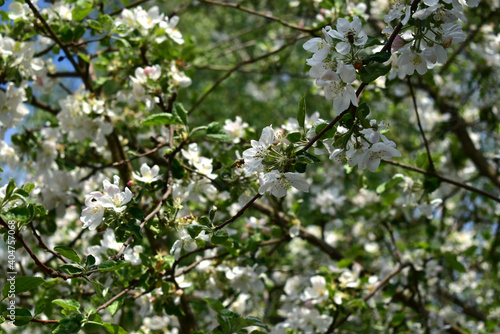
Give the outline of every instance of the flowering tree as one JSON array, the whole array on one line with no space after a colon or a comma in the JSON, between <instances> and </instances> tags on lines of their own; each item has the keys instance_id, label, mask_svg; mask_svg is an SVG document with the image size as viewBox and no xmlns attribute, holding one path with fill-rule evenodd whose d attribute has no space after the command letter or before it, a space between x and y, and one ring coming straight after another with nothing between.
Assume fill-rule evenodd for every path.
<instances>
[{"instance_id":1,"label":"flowering tree","mask_svg":"<svg viewBox=\"0 0 500 334\"><path fill-rule=\"evenodd\" d=\"M26 0L7 2L0 9L0 158L4 186L0 189L1 261L4 280L0 319L4 333L488 333L500 331L499 267L500 221L500 112L497 101L500 95L499 1L473 0L323 1L225 2L213 0L153 2L71 0L52 2Z\"/></svg>"}]
</instances>

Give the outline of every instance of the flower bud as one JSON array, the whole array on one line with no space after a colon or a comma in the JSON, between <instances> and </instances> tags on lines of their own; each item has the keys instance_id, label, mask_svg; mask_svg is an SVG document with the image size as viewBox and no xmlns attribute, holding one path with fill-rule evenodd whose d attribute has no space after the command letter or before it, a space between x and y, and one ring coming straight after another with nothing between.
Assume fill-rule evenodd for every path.
<instances>
[{"instance_id":1,"label":"flower bud","mask_svg":"<svg viewBox=\"0 0 500 334\"><path fill-rule=\"evenodd\" d=\"M405 42L403 38L401 36L397 35L394 40L392 44L392 49L395 51L399 50L400 48L404 46Z\"/></svg>"}]
</instances>

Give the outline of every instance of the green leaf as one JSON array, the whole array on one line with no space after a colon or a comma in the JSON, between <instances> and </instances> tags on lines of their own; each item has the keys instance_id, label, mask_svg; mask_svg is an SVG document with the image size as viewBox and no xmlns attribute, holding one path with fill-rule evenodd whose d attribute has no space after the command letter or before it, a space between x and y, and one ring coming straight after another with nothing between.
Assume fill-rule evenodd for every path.
<instances>
[{"instance_id":1,"label":"green leaf","mask_svg":"<svg viewBox=\"0 0 500 334\"><path fill-rule=\"evenodd\" d=\"M4 198L4 202L8 201L13 192L16 187L14 179L11 177L6 189Z\"/></svg>"},{"instance_id":2,"label":"green leaf","mask_svg":"<svg viewBox=\"0 0 500 334\"><path fill-rule=\"evenodd\" d=\"M80 313L79 308L80 310L80 303L77 301L73 299L69 299L65 300L61 299L56 299L51 302L60 306L64 309L70 311L75 311L79 313Z\"/></svg>"},{"instance_id":3,"label":"green leaf","mask_svg":"<svg viewBox=\"0 0 500 334\"><path fill-rule=\"evenodd\" d=\"M307 164L303 163L296 163L294 166L296 172L301 173L305 173L307 166Z\"/></svg>"},{"instance_id":4,"label":"green leaf","mask_svg":"<svg viewBox=\"0 0 500 334\"><path fill-rule=\"evenodd\" d=\"M187 117L188 115L187 111L181 103L174 103L174 106L173 111L174 117L178 118L182 123L182 124L187 125L188 123Z\"/></svg>"},{"instance_id":5,"label":"green leaf","mask_svg":"<svg viewBox=\"0 0 500 334\"><path fill-rule=\"evenodd\" d=\"M144 218L145 214L140 208L134 207L130 207L129 212L132 217L140 221Z\"/></svg>"},{"instance_id":6,"label":"green leaf","mask_svg":"<svg viewBox=\"0 0 500 334\"><path fill-rule=\"evenodd\" d=\"M119 299L114 301L112 304L107 307L110 312L111 316L113 317L118 311L122 306L123 304L124 298L119 298Z\"/></svg>"},{"instance_id":7,"label":"green leaf","mask_svg":"<svg viewBox=\"0 0 500 334\"><path fill-rule=\"evenodd\" d=\"M300 132L292 132L287 135L287 140L291 142L291 143L295 143L299 142L302 136Z\"/></svg>"},{"instance_id":8,"label":"green leaf","mask_svg":"<svg viewBox=\"0 0 500 334\"><path fill-rule=\"evenodd\" d=\"M61 319L59 323L57 325L52 332L54 334L67 334L78 333L82 326L82 321L83 323L84 316L80 314L79 314L68 317Z\"/></svg>"},{"instance_id":9,"label":"green leaf","mask_svg":"<svg viewBox=\"0 0 500 334\"><path fill-rule=\"evenodd\" d=\"M103 284L99 282L94 280L90 280L90 281L94 288L96 292L99 297L103 297L103 290L104 286Z\"/></svg>"},{"instance_id":10,"label":"green leaf","mask_svg":"<svg viewBox=\"0 0 500 334\"><path fill-rule=\"evenodd\" d=\"M366 42L364 46L366 48L377 45L384 45L384 43L378 39L374 37L370 36L368 36L367 44Z\"/></svg>"},{"instance_id":11,"label":"green leaf","mask_svg":"<svg viewBox=\"0 0 500 334\"><path fill-rule=\"evenodd\" d=\"M211 308L216 312L220 314L221 311L225 309L221 302L218 300L206 297L205 300L208 304L210 308Z\"/></svg>"},{"instance_id":12,"label":"green leaf","mask_svg":"<svg viewBox=\"0 0 500 334\"><path fill-rule=\"evenodd\" d=\"M15 190L14 193L15 194L19 195L23 197L29 197L29 192L28 192L25 190L21 188L19 188Z\"/></svg>"},{"instance_id":13,"label":"green leaf","mask_svg":"<svg viewBox=\"0 0 500 334\"><path fill-rule=\"evenodd\" d=\"M227 230L221 229L214 232L211 238L212 243L215 244L222 244L225 242L226 242L229 237Z\"/></svg>"},{"instance_id":14,"label":"green leaf","mask_svg":"<svg viewBox=\"0 0 500 334\"><path fill-rule=\"evenodd\" d=\"M36 316L44 312L47 304L47 301L43 299L39 299L35 304L35 307L34 316Z\"/></svg>"},{"instance_id":15,"label":"green leaf","mask_svg":"<svg viewBox=\"0 0 500 334\"><path fill-rule=\"evenodd\" d=\"M91 1L86 1L84 2L78 2L77 6L72 10L72 20L76 21L80 21L84 19L93 9L93 5Z\"/></svg>"},{"instance_id":16,"label":"green leaf","mask_svg":"<svg viewBox=\"0 0 500 334\"><path fill-rule=\"evenodd\" d=\"M299 102L299 106L297 116L297 120L300 127L304 129L305 125L306 107L306 94L304 94L300 100Z\"/></svg>"},{"instance_id":17,"label":"green leaf","mask_svg":"<svg viewBox=\"0 0 500 334\"><path fill-rule=\"evenodd\" d=\"M166 125L177 124L181 124L179 119L175 117L171 114L165 113L160 113L158 114L154 114L149 116L144 120L142 122L143 125Z\"/></svg>"},{"instance_id":18,"label":"green leaf","mask_svg":"<svg viewBox=\"0 0 500 334\"><path fill-rule=\"evenodd\" d=\"M251 316L244 319L246 323L245 325L247 325L244 327L255 326L256 326L264 328L267 330L269 330L268 326L260 319L256 317Z\"/></svg>"},{"instance_id":19,"label":"green leaf","mask_svg":"<svg viewBox=\"0 0 500 334\"><path fill-rule=\"evenodd\" d=\"M395 313L392 318L391 323L393 326L397 326L401 324L405 319L406 317L404 313Z\"/></svg>"},{"instance_id":20,"label":"green leaf","mask_svg":"<svg viewBox=\"0 0 500 334\"><path fill-rule=\"evenodd\" d=\"M214 219L218 208L216 206L212 206L209 212L209 215L210 221L213 221ZM202 225L206 225L208 224L204 224Z\"/></svg>"},{"instance_id":21,"label":"green leaf","mask_svg":"<svg viewBox=\"0 0 500 334\"><path fill-rule=\"evenodd\" d=\"M389 60L391 56L391 53L387 52L377 52L365 58L365 61L368 62L374 62L383 63Z\"/></svg>"},{"instance_id":22,"label":"green leaf","mask_svg":"<svg viewBox=\"0 0 500 334\"><path fill-rule=\"evenodd\" d=\"M96 260L94 256L92 255L88 255L87 257L85 266L88 268L92 266L96 263Z\"/></svg>"},{"instance_id":23,"label":"green leaf","mask_svg":"<svg viewBox=\"0 0 500 334\"><path fill-rule=\"evenodd\" d=\"M87 23L92 29L97 31L100 32L102 31L102 24L100 22L93 20L87 20Z\"/></svg>"},{"instance_id":24,"label":"green leaf","mask_svg":"<svg viewBox=\"0 0 500 334\"><path fill-rule=\"evenodd\" d=\"M428 193L431 193L438 189L440 186L441 180L435 177L432 177L426 176L424 180L423 185L425 189Z\"/></svg>"},{"instance_id":25,"label":"green leaf","mask_svg":"<svg viewBox=\"0 0 500 334\"><path fill-rule=\"evenodd\" d=\"M444 253L444 254L446 261L450 266L453 269L459 272L464 273L466 272L466 268L465 267L462 263L458 261L457 256L457 255L450 252L449 252Z\"/></svg>"},{"instance_id":26,"label":"green leaf","mask_svg":"<svg viewBox=\"0 0 500 334\"><path fill-rule=\"evenodd\" d=\"M14 207L9 209L8 212L4 213L3 216L4 216L9 220L13 220L19 222L27 222L31 220L32 216L28 206L24 206L20 207Z\"/></svg>"},{"instance_id":27,"label":"green leaf","mask_svg":"<svg viewBox=\"0 0 500 334\"><path fill-rule=\"evenodd\" d=\"M74 262L75 262L79 263L81 260L77 253L72 249L70 247L60 246L56 246L54 249L54 251L58 252L58 253Z\"/></svg>"},{"instance_id":28,"label":"green leaf","mask_svg":"<svg viewBox=\"0 0 500 334\"><path fill-rule=\"evenodd\" d=\"M96 314L94 318L94 320L91 320L87 321L83 327L85 333L94 333L102 329L104 326L103 322L100 316Z\"/></svg>"},{"instance_id":29,"label":"green leaf","mask_svg":"<svg viewBox=\"0 0 500 334\"><path fill-rule=\"evenodd\" d=\"M185 173L184 167L182 165L177 159L174 159L172 165L172 176L176 179L181 179L184 177Z\"/></svg>"},{"instance_id":30,"label":"green leaf","mask_svg":"<svg viewBox=\"0 0 500 334\"><path fill-rule=\"evenodd\" d=\"M227 142L231 142L232 138L225 132L220 124L216 122L212 122L207 126L206 133L206 137L218 141Z\"/></svg>"},{"instance_id":31,"label":"green leaf","mask_svg":"<svg viewBox=\"0 0 500 334\"><path fill-rule=\"evenodd\" d=\"M35 187L34 183L28 183L24 185L23 184L22 189L24 189L29 195L31 192Z\"/></svg>"},{"instance_id":32,"label":"green leaf","mask_svg":"<svg viewBox=\"0 0 500 334\"><path fill-rule=\"evenodd\" d=\"M11 284L15 286L14 294L16 295L33 289L46 282L43 278L39 277L23 276L15 278L15 281L13 276L7 276L7 281L2 291L2 296L7 297L10 293L11 282L15 282Z\"/></svg>"},{"instance_id":33,"label":"green leaf","mask_svg":"<svg viewBox=\"0 0 500 334\"><path fill-rule=\"evenodd\" d=\"M305 162L310 164L321 163L321 160L315 156L307 152L307 151L302 150L298 152L297 153L296 155L299 161Z\"/></svg>"},{"instance_id":34,"label":"green leaf","mask_svg":"<svg viewBox=\"0 0 500 334\"><path fill-rule=\"evenodd\" d=\"M387 65L383 65L383 64L377 62L373 62L364 67L359 71L360 75L360 79L365 83L369 83L373 81L379 77L385 75L391 70L392 66L391 64Z\"/></svg>"},{"instance_id":35,"label":"green leaf","mask_svg":"<svg viewBox=\"0 0 500 334\"><path fill-rule=\"evenodd\" d=\"M337 266L339 269L342 268L346 268L354 261L351 259L343 259L338 262Z\"/></svg>"},{"instance_id":36,"label":"green leaf","mask_svg":"<svg viewBox=\"0 0 500 334\"><path fill-rule=\"evenodd\" d=\"M18 327L28 325L33 317L29 309L23 308L16 308L15 311L15 318L14 325Z\"/></svg>"},{"instance_id":37,"label":"green leaf","mask_svg":"<svg viewBox=\"0 0 500 334\"><path fill-rule=\"evenodd\" d=\"M98 270L101 271L115 271L123 267L130 265L130 262L124 261L115 261L109 260L104 262L103 262L98 266Z\"/></svg>"},{"instance_id":38,"label":"green leaf","mask_svg":"<svg viewBox=\"0 0 500 334\"><path fill-rule=\"evenodd\" d=\"M90 63L90 59L87 54L83 53L84 52L80 52L79 51L78 56L87 63Z\"/></svg>"},{"instance_id":39,"label":"green leaf","mask_svg":"<svg viewBox=\"0 0 500 334\"><path fill-rule=\"evenodd\" d=\"M357 107L356 112L356 117L361 120L366 119L366 117L370 114L370 110L369 106L365 103L363 102Z\"/></svg>"},{"instance_id":40,"label":"green leaf","mask_svg":"<svg viewBox=\"0 0 500 334\"><path fill-rule=\"evenodd\" d=\"M70 263L68 264L64 264L59 267L64 273L72 275L73 274L78 274L83 272L83 267L77 264Z\"/></svg>"},{"instance_id":41,"label":"green leaf","mask_svg":"<svg viewBox=\"0 0 500 334\"><path fill-rule=\"evenodd\" d=\"M191 225L187 225L186 230L193 240L194 239L199 235L202 230L206 229L206 227L202 225L196 224L189 224Z\"/></svg>"},{"instance_id":42,"label":"green leaf","mask_svg":"<svg viewBox=\"0 0 500 334\"><path fill-rule=\"evenodd\" d=\"M126 331L120 326L116 324L108 323L104 323L104 327L108 333L113 334L128 334L128 332Z\"/></svg>"}]
</instances>

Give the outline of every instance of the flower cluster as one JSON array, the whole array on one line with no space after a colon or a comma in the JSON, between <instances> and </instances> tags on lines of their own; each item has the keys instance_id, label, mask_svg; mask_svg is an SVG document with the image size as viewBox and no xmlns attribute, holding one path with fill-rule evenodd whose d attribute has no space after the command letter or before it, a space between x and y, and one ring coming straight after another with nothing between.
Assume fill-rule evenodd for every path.
<instances>
[{"instance_id":1,"label":"flower cluster","mask_svg":"<svg viewBox=\"0 0 500 334\"><path fill-rule=\"evenodd\" d=\"M362 25L360 19L356 15L351 22L344 18L339 18L337 22L336 31L329 26L322 29L324 38L314 38L308 41L303 45L304 49L313 53L313 56L307 60L307 64L311 67L309 75L316 80L317 85L324 88L325 97L329 100L333 100L333 107L336 112L341 112L347 109L351 103L355 106L358 105L355 91L352 84L356 78L356 71L354 65L358 58L358 52L366 43L368 38L366 34L362 29Z\"/></svg>"},{"instance_id":2,"label":"flower cluster","mask_svg":"<svg viewBox=\"0 0 500 334\"><path fill-rule=\"evenodd\" d=\"M450 7L450 1L427 0L420 3L416 11L412 15L410 6L400 0L383 19L388 24L382 32L388 35L393 33L393 22L397 22L400 20L405 25L411 17L417 21L413 32L406 30L394 40L393 49L398 55L397 65L405 75L412 75L416 70L420 75L424 74L431 68L438 64L444 64L447 59L446 49L452 44L462 43L466 38L466 34L462 30L462 25L457 22L457 20L465 21L462 5L457 1L453 1ZM477 6L477 2L469 2L466 4L472 7Z\"/></svg>"},{"instance_id":3,"label":"flower cluster","mask_svg":"<svg viewBox=\"0 0 500 334\"><path fill-rule=\"evenodd\" d=\"M176 27L179 21L179 16L174 16L170 18L159 11L159 7L155 6L146 11L140 5L132 9L124 9L115 21L115 26L121 30L121 35L126 36L136 30L145 36L151 35L155 36L155 42L159 44L166 40L167 36L177 44L183 44L184 42L181 32ZM159 34L155 31L157 28L165 34Z\"/></svg>"},{"instance_id":4,"label":"flower cluster","mask_svg":"<svg viewBox=\"0 0 500 334\"><path fill-rule=\"evenodd\" d=\"M251 147L243 152L244 165L243 170L246 174L253 174L257 173L260 177L260 182L259 193L262 194L268 192L277 197L285 197L288 188L293 187L305 192L309 192L309 185L299 173L286 171L291 166L292 160L286 150L288 146L285 142L284 131L275 132L271 126L264 127L259 141L251 140ZM277 143L273 144L276 139Z\"/></svg>"},{"instance_id":5,"label":"flower cluster","mask_svg":"<svg viewBox=\"0 0 500 334\"><path fill-rule=\"evenodd\" d=\"M86 207L82 212L80 219L84 224L83 228L89 228L90 230L94 230L101 224L104 219L104 213L107 208L117 213L121 213L125 211L127 202L128 203L132 200L133 195L129 188L125 187L125 191L121 191L119 185L120 177L115 175L113 185L108 180L104 180L103 183L104 192L103 193L96 191L92 192L86 196L85 203Z\"/></svg>"},{"instance_id":6,"label":"flower cluster","mask_svg":"<svg viewBox=\"0 0 500 334\"><path fill-rule=\"evenodd\" d=\"M350 131L344 128L339 128L338 132L344 132L343 136L350 137L344 147L331 149L330 159L349 163L350 168L356 166L361 170L367 169L375 173L378 168L381 158L388 159L395 157L400 157L401 153L395 148L396 144L392 141L388 140L387 137L379 132L382 128L384 124L379 124L374 120L370 120L370 127L359 130L356 128ZM356 132L354 135L352 132Z\"/></svg>"}]
</instances>

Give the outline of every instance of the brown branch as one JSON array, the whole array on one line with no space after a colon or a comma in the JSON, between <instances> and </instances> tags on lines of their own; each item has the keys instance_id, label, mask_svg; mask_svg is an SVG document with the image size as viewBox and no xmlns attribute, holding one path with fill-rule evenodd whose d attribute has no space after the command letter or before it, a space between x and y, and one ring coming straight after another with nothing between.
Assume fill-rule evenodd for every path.
<instances>
[{"instance_id":1,"label":"brown branch","mask_svg":"<svg viewBox=\"0 0 500 334\"><path fill-rule=\"evenodd\" d=\"M88 78L84 73L80 67L72 56L66 44L63 43L54 32L50 26L47 22L41 15L37 8L33 4L30 0L25 0L35 16L39 19L46 30L52 39L59 45L66 55L68 59L78 74L82 79L87 89L92 92L93 90L92 85Z\"/></svg>"},{"instance_id":2,"label":"brown branch","mask_svg":"<svg viewBox=\"0 0 500 334\"><path fill-rule=\"evenodd\" d=\"M34 253L24 240L19 231L13 230L13 234L17 241L20 242L23 247L34 261L36 265L42 269L46 274L54 278L59 277L65 280L73 278L85 276L82 274L65 275L49 267L42 262ZM0 225L7 229L7 231L11 231L9 226L1 216L0 219Z\"/></svg>"},{"instance_id":3,"label":"brown branch","mask_svg":"<svg viewBox=\"0 0 500 334\"><path fill-rule=\"evenodd\" d=\"M230 223L234 221L242 215L259 197L260 199L261 194L257 193L259 194L256 195L247 203L232 217L228 219L223 223L213 228L214 231L220 230L221 229Z\"/></svg>"},{"instance_id":4,"label":"brown branch","mask_svg":"<svg viewBox=\"0 0 500 334\"><path fill-rule=\"evenodd\" d=\"M34 106L44 110L54 115L57 115L60 111L60 110L54 107L53 107L46 103L37 99L33 94L29 102L28 103Z\"/></svg>"},{"instance_id":5,"label":"brown branch","mask_svg":"<svg viewBox=\"0 0 500 334\"><path fill-rule=\"evenodd\" d=\"M420 82L418 87L425 90L435 101L439 111L443 114L450 114L450 129L456 136L461 143L463 149L466 154L472 161L478 170L480 174L490 179L496 186L500 188L500 174L495 168L491 166L479 150L477 150L467 130L467 124L460 114L458 108L452 105L451 103L440 97L436 89Z\"/></svg>"},{"instance_id":6,"label":"brown branch","mask_svg":"<svg viewBox=\"0 0 500 334\"><path fill-rule=\"evenodd\" d=\"M46 324L50 324L59 323L59 320L46 320L34 318L30 319L30 322L34 322L44 324L44 325Z\"/></svg>"},{"instance_id":7,"label":"brown branch","mask_svg":"<svg viewBox=\"0 0 500 334\"><path fill-rule=\"evenodd\" d=\"M58 258L65 263L68 263L64 257L58 253L48 248L48 247L42 239L34 227L32 222L30 222L29 225L33 233L38 241L39 245L39 247L49 252L54 256Z\"/></svg>"},{"instance_id":8,"label":"brown branch","mask_svg":"<svg viewBox=\"0 0 500 334\"><path fill-rule=\"evenodd\" d=\"M132 282L129 287L126 288L122 291L113 297L105 303L96 308L97 312L107 307L122 296L124 295L133 289L138 285L138 281L136 282Z\"/></svg>"}]
</instances>

